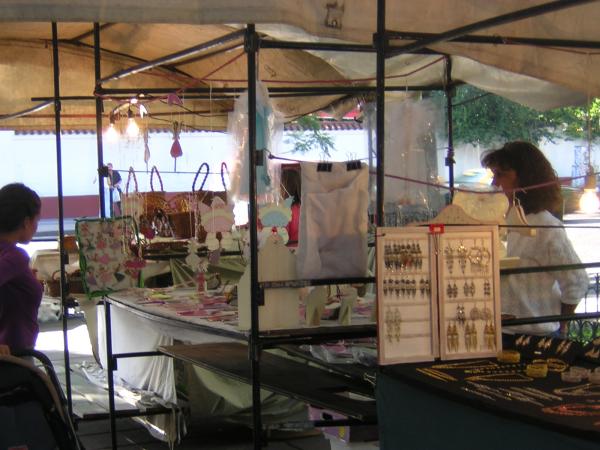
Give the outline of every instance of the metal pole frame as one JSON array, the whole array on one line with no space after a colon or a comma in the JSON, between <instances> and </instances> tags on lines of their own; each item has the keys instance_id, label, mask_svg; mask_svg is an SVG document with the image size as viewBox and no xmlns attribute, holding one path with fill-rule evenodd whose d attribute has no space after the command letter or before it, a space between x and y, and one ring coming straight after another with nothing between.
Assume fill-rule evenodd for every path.
<instances>
[{"instance_id":1,"label":"metal pole frame","mask_svg":"<svg viewBox=\"0 0 600 450\"><path fill-rule=\"evenodd\" d=\"M600 42L596 41L538 38L501 36L473 35L463 35L463 36L447 40L450 42L501 45L524 45L545 47L545 46L583 49L581 48L594 49L600 49ZM397 31L388 31L388 39L393 40L416 40L433 39L438 35L434 33L408 32ZM390 53L394 54L396 46L389 45Z\"/></svg>"},{"instance_id":2,"label":"metal pole frame","mask_svg":"<svg viewBox=\"0 0 600 450\"><path fill-rule=\"evenodd\" d=\"M114 394L115 396L114 381L114 372L116 369L115 365L116 361L113 357L112 346L112 333L110 303L111 302L105 301L103 303L105 311L106 344L107 366L106 370L107 374L108 395L109 409L109 417L111 436L111 442L113 450L117 448L116 412Z\"/></svg>"},{"instance_id":3,"label":"metal pole frame","mask_svg":"<svg viewBox=\"0 0 600 450\"><path fill-rule=\"evenodd\" d=\"M98 182L99 198L99 215L101 218L105 218L105 206L104 183L104 178L101 170L100 170L103 165L103 138L102 131L103 99L99 96L95 96L96 114L96 130L97 152L98 174L99 184ZM94 64L96 88L100 87L101 69L100 33L100 27L98 23L94 23Z\"/></svg>"},{"instance_id":4,"label":"metal pole frame","mask_svg":"<svg viewBox=\"0 0 600 450\"><path fill-rule=\"evenodd\" d=\"M116 410L115 406L114 371L115 369L112 354L112 331L110 309L110 304L104 301L104 314L105 320L107 365L106 369L107 375L109 414L108 414L111 438L111 444L113 449L117 448ZM104 220L105 214L104 178L102 169L103 165L103 145L102 124L103 102L102 97L96 97L95 101L96 105L96 126L97 148L97 157L99 181L99 195L100 217ZM100 86L101 77L100 27L98 23L94 23L94 66L96 87Z\"/></svg>"},{"instance_id":5,"label":"metal pole frame","mask_svg":"<svg viewBox=\"0 0 600 450\"><path fill-rule=\"evenodd\" d=\"M287 93L316 94L324 95L362 93L377 92L376 86L320 86L302 87L291 86L287 87L268 87L269 94L283 94ZM98 95L162 95L172 93L178 89L171 86L171 88L145 88L129 89L117 88L113 89L107 88L97 88L95 93ZM186 94L213 94L213 99L215 94L241 94L247 90L243 87L231 87L227 88L185 88ZM386 86L385 91L414 91L443 90L445 86L438 84L433 85L415 86ZM36 101L44 97L35 97ZM73 100L84 100L86 99L76 98Z\"/></svg>"},{"instance_id":6,"label":"metal pole frame","mask_svg":"<svg viewBox=\"0 0 600 450\"><path fill-rule=\"evenodd\" d=\"M384 226L384 189L385 167L384 163L385 127L385 65L387 40L385 34L386 0L377 0L377 31L374 37L374 45L377 49L376 60L376 149L377 172L376 179L377 190L376 195L377 200L376 211L376 222L377 226Z\"/></svg>"},{"instance_id":7,"label":"metal pole frame","mask_svg":"<svg viewBox=\"0 0 600 450\"><path fill-rule=\"evenodd\" d=\"M256 171L257 161L256 136L256 90L258 39L254 24L247 24L244 47L247 55L248 101L248 140L249 162L249 224L250 246L250 291L251 313L251 329L249 347L249 356L251 367L253 434L254 449L260 449L263 445L260 387L260 341L259 330L260 325L259 321L260 287L258 281L258 270L257 189Z\"/></svg>"},{"instance_id":8,"label":"metal pole frame","mask_svg":"<svg viewBox=\"0 0 600 450\"><path fill-rule=\"evenodd\" d=\"M121 70L101 79L99 83L104 83L115 80L124 78L128 76L181 60L192 57L201 52L211 48L236 39L240 39L245 36L246 30L239 30L223 36L189 48L157 59L142 63L126 69Z\"/></svg>"},{"instance_id":9,"label":"metal pole frame","mask_svg":"<svg viewBox=\"0 0 600 450\"><path fill-rule=\"evenodd\" d=\"M454 88L452 84L451 72L452 68L452 61L450 57L446 57L446 66L445 70L446 74L446 86L445 90L446 98L447 122L448 138L448 143L447 154L445 160L445 164L448 168L448 173L450 201L451 204L454 194L454 175L455 155L453 143L453 106L452 101L454 93Z\"/></svg>"},{"instance_id":10,"label":"metal pole frame","mask_svg":"<svg viewBox=\"0 0 600 450\"><path fill-rule=\"evenodd\" d=\"M64 216L62 174L61 122L60 81L59 59L58 48L58 30L56 21L51 23L52 33L53 76L54 94L55 128L56 144L57 182L58 209L60 270L60 287L62 314L62 320L64 351L65 375L67 404L69 416L73 416L70 368L70 359L68 343L68 324L67 283L65 265L67 263L68 255L64 247Z\"/></svg>"},{"instance_id":11,"label":"metal pole frame","mask_svg":"<svg viewBox=\"0 0 600 450\"><path fill-rule=\"evenodd\" d=\"M542 4L504 14L446 31L404 46L394 48L394 55L409 53L422 49L430 45L451 41L464 36L470 33L532 17L584 4L593 2L598 0L558 0L551 2Z\"/></svg>"}]
</instances>

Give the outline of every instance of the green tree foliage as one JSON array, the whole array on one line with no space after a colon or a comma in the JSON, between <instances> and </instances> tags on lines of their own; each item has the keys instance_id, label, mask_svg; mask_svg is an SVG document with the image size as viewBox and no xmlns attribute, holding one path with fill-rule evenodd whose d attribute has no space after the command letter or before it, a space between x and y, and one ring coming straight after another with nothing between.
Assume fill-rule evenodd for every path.
<instances>
[{"instance_id":1,"label":"green tree foliage","mask_svg":"<svg viewBox=\"0 0 600 450\"><path fill-rule=\"evenodd\" d=\"M307 115L295 120L300 127L301 131L296 131L289 133L286 143L292 143L294 147L293 150L294 153L298 152L303 154L313 149L318 148L326 157L331 157L331 151L335 151L334 142L332 136L326 132L322 131L321 127L321 123L318 117L314 115Z\"/></svg>"},{"instance_id":2,"label":"green tree foliage","mask_svg":"<svg viewBox=\"0 0 600 450\"><path fill-rule=\"evenodd\" d=\"M551 140L560 137L588 140L588 128L593 140L600 140L600 99L594 99L588 107L566 107L544 112L537 111L506 99L502 97L487 93L469 85L463 85L456 88L453 100L453 135L455 143L466 143L487 146L513 140L525 140L536 143L545 138ZM436 92L433 96L445 109L445 94Z\"/></svg>"},{"instance_id":3,"label":"green tree foliage","mask_svg":"<svg viewBox=\"0 0 600 450\"><path fill-rule=\"evenodd\" d=\"M600 98L596 98L591 101L589 105L584 107L568 107L556 109L548 112L544 114L550 124L554 126L557 132L568 138L577 139L591 140L592 142L600 140Z\"/></svg>"}]
</instances>

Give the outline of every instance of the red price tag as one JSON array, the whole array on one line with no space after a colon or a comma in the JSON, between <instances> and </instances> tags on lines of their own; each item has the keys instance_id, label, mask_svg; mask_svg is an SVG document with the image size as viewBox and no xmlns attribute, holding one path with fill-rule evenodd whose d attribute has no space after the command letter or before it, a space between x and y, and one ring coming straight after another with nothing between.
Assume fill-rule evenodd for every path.
<instances>
[{"instance_id":1,"label":"red price tag","mask_svg":"<svg viewBox=\"0 0 600 450\"><path fill-rule=\"evenodd\" d=\"M443 234L444 232L444 224L429 224L429 230L430 234Z\"/></svg>"}]
</instances>

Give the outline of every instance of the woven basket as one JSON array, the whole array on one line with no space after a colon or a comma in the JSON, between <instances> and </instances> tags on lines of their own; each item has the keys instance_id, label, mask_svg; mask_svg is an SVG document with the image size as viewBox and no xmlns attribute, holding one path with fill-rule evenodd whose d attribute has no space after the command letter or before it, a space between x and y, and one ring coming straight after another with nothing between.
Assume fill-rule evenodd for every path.
<instances>
[{"instance_id":1,"label":"woven basket","mask_svg":"<svg viewBox=\"0 0 600 450\"><path fill-rule=\"evenodd\" d=\"M151 191L140 193L140 195L143 199L143 210L145 215L153 216L157 210L165 210L167 207L167 203L163 183L157 168L154 165L151 170L150 179ZM154 191L153 178L154 174L156 174L160 183L160 191Z\"/></svg>"},{"instance_id":2,"label":"woven basket","mask_svg":"<svg viewBox=\"0 0 600 450\"><path fill-rule=\"evenodd\" d=\"M52 275L50 279L45 281L47 295L54 297L60 297L61 293L60 287L61 285L60 274L60 270L56 270ZM58 279L57 277L58 274Z\"/></svg>"},{"instance_id":3,"label":"woven basket","mask_svg":"<svg viewBox=\"0 0 600 450\"><path fill-rule=\"evenodd\" d=\"M180 239L188 239L192 237L194 233L195 225L195 214L192 212L187 212L177 212L169 213L168 215L172 231L175 238Z\"/></svg>"}]
</instances>

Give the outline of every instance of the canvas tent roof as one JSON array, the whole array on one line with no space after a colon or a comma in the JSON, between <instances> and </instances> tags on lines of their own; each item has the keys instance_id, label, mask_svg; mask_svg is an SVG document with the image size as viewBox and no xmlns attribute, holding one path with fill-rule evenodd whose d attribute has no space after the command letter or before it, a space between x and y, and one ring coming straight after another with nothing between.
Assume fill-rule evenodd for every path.
<instances>
[{"instance_id":1,"label":"canvas tent roof","mask_svg":"<svg viewBox=\"0 0 600 450\"><path fill-rule=\"evenodd\" d=\"M94 76L92 22L101 22L102 76L203 43L241 29L245 23L257 23L257 30L267 39L371 44L376 27L376 2L360 0L256 0L192 0L173 2L146 0L101 1L32 0L27 2L0 1L0 85L0 115L9 115L37 105L40 99L53 97L50 20L59 22L61 95L91 97L94 91ZM473 33L479 36L493 36L586 41L581 48L523 45L496 45L472 43L444 42L427 46L439 54L414 54L397 56L386 60L386 86L442 85L446 81L444 54L451 55L451 79L463 81L539 109L583 103L590 97L600 96L600 50L586 43L600 43L600 1L590 1L572 7L500 25ZM362 53L261 49L259 55L259 76L269 87L329 85L351 79L353 85L375 85L375 55ZM106 88L171 88L175 91L190 86L245 88L246 64L241 35L226 42L200 51L191 59L102 84ZM386 0L386 29L406 33L441 33L485 19L545 3L537 0L419 0ZM233 101L214 95L209 99L195 99L183 93L185 110L174 111L163 98L148 104L157 126L184 116L193 126L206 129L223 129ZM285 97L275 99L278 109L289 119L324 107L339 99L342 95ZM62 116L63 128L94 129L95 102L88 100L63 102ZM48 108L30 116L0 121L1 128L53 129L53 109ZM106 97L106 112L119 104ZM412 41L397 41L398 46Z\"/></svg>"}]
</instances>

